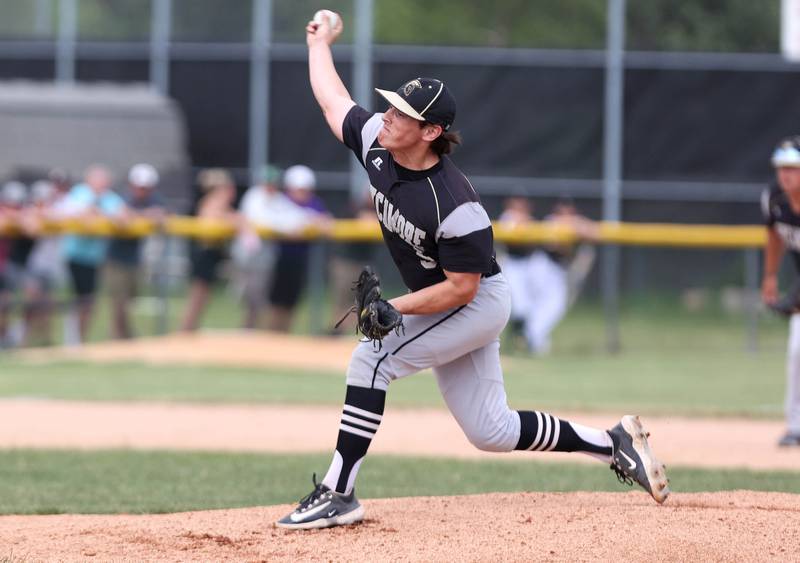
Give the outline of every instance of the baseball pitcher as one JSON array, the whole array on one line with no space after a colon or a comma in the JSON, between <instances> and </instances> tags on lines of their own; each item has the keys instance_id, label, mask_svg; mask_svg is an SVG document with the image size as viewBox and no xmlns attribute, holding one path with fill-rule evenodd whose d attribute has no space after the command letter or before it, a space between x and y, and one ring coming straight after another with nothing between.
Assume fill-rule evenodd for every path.
<instances>
[{"instance_id":1,"label":"baseball pitcher","mask_svg":"<svg viewBox=\"0 0 800 563\"><path fill-rule=\"evenodd\" d=\"M330 47L342 31L341 17L317 18L306 26L311 88L334 135L355 154L368 173L372 199L385 243L410 292L385 301L368 269L357 283L356 308L360 330L381 345L365 339L355 348L347 372L347 386L336 446L328 472L298 506L276 524L281 528L306 529L351 524L362 520L364 511L353 492L357 473L383 418L387 388L392 381L432 367L447 406L472 444L483 450L505 452L515 450L584 452L610 465L621 481L639 484L661 504L669 493L664 468L652 455L639 417L627 416L610 431L581 426L540 411L518 411L508 408L499 355L499 336L510 316L509 287L495 259L491 223L473 186L447 155L461 139L451 130L456 116L456 101L445 83L435 78L414 77L396 90L376 90L388 103L385 113L372 113L356 105L335 70Z\"/></svg>"}]
</instances>

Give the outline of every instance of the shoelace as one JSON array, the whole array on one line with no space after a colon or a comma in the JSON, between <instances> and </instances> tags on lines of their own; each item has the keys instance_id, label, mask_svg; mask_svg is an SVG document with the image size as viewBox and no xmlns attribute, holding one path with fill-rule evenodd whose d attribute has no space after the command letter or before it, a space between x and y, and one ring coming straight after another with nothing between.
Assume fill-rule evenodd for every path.
<instances>
[{"instance_id":1,"label":"shoelace","mask_svg":"<svg viewBox=\"0 0 800 563\"><path fill-rule=\"evenodd\" d=\"M633 487L633 479L625 473L621 466L613 462L609 467L613 470L617 477L619 482Z\"/></svg>"},{"instance_id":2,"label":"shoelace","mask_svg":"<svg viewBox=\"0 0 800 563\"><path fill-rule=\"evenodd\" d=\"M299 504L301 507L311 503L322 495L326 491L322 488L325 486L321 483L316 483L316 473L312 473L312 481L314 485L314 490L299 501Z\"/></svg>"}]
</instances>

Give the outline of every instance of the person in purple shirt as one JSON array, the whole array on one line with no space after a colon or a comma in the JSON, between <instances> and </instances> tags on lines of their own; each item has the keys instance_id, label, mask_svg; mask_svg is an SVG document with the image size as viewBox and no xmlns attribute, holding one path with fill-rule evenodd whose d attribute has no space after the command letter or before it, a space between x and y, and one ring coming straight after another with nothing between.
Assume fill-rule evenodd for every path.
<instances>
[{"instance_id":1,"label":"person in purple shirt","mask_svg":"<svg viewBox=\"0 0 800 563\"><path fill-rule=\"evenodd\" d=\"M307 282L310 248L310 243L306 241L282 240L278 246L277 257L274 269L274 274L269 293L270 308L268 326L270 330L285 332L290 330L294 312ZM330 218L322 201L314 192L316 185L316 177L311 169L303 165L296 165L287 169L284 175L284 186L288 197L297 205L317 215L319 221L318 226L323 227L329 223Z\"/></svg>"}]
</instances>

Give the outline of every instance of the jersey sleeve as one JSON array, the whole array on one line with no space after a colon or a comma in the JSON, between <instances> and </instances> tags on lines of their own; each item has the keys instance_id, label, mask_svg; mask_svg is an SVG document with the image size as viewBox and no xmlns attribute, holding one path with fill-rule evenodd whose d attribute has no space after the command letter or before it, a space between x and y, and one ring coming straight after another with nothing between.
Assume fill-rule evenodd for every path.
<instances>
[{"instance_id":1,"label":"jersey sleeve","mask_svg":"<svg viewBox=\"0 0 800 563\"><path fill-rule=\"evenodd\" d=\"M761 209L763 217L764 222L766 226L771 227L774 225L775 221L774 214L773 216L771 201L772 203L772 191L769 187L762 192L761 199Z\"/></svg>"},{"instance_id":2,"label":"jersey sleeve","mask_svg":"<svg viewBox=\"0 0 800 563\"><path fill-rule=\"evenodd\" d=\"M447 271L467 273L488 273L492 270L493 247L493 234L490 220L483 207L478 202L468 202L462 204L452 211L439 226L436 233L439 251L439 261L442 268Z\"/></svg>"},{"instance_id":3,"label":"jersey sleeve","mask_svg":"<svg viewBox=\"0 0 800 563\"><path fill-rule=\"evenodd\" d=\"M378 133L382 125L382 118L383 114L370 112L355 104L350 110L345 117L342 128L343 132L343 140L345 145L352 150L363 166L365 166L367 152L371 147L377 138Z\"/></svg>"}]
</instances>

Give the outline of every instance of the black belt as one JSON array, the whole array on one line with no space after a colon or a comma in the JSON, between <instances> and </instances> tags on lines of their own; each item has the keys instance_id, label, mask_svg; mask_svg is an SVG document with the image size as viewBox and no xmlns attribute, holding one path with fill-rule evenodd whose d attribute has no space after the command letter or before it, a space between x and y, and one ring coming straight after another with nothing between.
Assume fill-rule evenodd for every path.
<instances>
[{"instance_id":1,"label":"black belt","mask_svg":"<svg viewBox=\"0 0 800 563\"><path fill-rule=\"evenodd\" d=\"M496 262L493 262L493 267L491 271L489 272L483 273L481 276L482 278L487 279L492 277L502 272L499 266Z\"/></svg>"}]
</instances>

